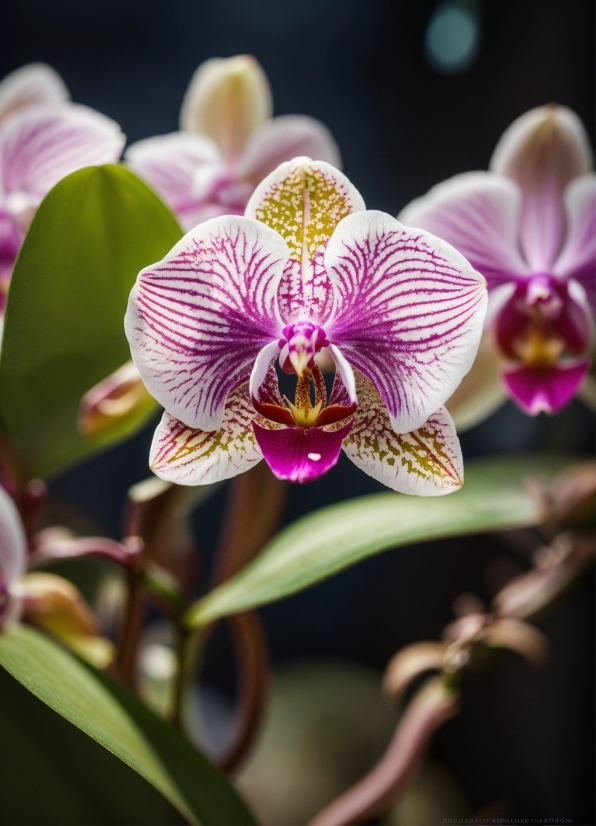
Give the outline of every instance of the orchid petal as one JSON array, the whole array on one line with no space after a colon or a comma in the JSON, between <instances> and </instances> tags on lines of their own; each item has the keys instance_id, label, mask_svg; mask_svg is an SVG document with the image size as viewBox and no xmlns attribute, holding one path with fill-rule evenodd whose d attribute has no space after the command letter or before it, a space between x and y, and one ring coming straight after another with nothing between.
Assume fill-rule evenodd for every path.
<instances>
[{"instance_id":1,"label":"orchid petal","mask_svg":"<svg viewBox=\"0 0 596 826\"><path fill-rule=\"evenodd\" d=\"M249 391L251 398L259 399L261 388L269 376L272 363L280 352L279 342L275 341L264 346L257 356L250 376L250 382Z\"/></svg>"},{"instance_id":2,"label":"orchid petal","mask_svg":"<svg viewBox=\"0 0 596 826\"><path fill-rule=\"evenodd\" d=\"M452 419L444 408L432 414L422 427L413 432L397 435L393 431L386 407L380 395L372 383L361 373L356 371L356 384L359 402L351 430L344 442L344 450L348 456L359 468L391 489L404 493L425 496L437 496L453 492L463 485L463 461L460 446Z\"/></svg>"},{"instance_id":3,"label":"orchid petal","mask_svg":"<svg viewBox=\"0 0 596 826\"><path fill-rule=\"evenodd\" d=\"M513 400L529 415L535 416L541 412L545 412L551 414L556 413L569 403L578 392L587 374L590 364L589 360L566 364L558 364L545 369L538 369L525 365L509 368L503 371L503 380Z\"/></svg>"},{"instance_id":4,"label":"orchid petal","mask_svg":"<svg viewBox=\"0 0 596 826\"><path fill-rule=\"evenodd\" d=\"M589 349L594 337L594 325L592 312L586 292L582 285L574 279L569 279L568 284L568 294L560 317L553 321L552 325L555 332L561 336L570 352L575 355L582 355Z\"/></svg>"},{"instance_id":5,"label":"orchid petal","mask_svg":"<svg viewBox=\"0 0 596 826\"><path fill-rule=\"evenodd\" d=\"M188 230L204 220L214 217L211 205L200 202L194 190L194 178L196 171L205 168L215 173L223 169L223 160L215 143L210 138L184 133L172 133L139 141L128 148L125 154L125 159L129 167L150 185L178 215L184 228Z\"/></svg>"},{"instance_id":6,"label":"orchid petal","mask_svg":"<svg viewBox=\"0 0 596 826\"><path fill-rule=\"evenodd\" d=\"M60 104L68 102L70 98L69 92L61 78L53 68L43 63L30 63L11 72L0 83L0 122L15 112L33 105L48 103L53 104Z\"/></svg>"},{"instance_id":7,"label":"orchid petal","mask_svg":"<svg viewBox=\"0 0 596 826\"><path fill-rule=\"evenodd\" d=\"M165 412L155 432L150 453L150 467L157 476L180 485L204 485L230 478L244 472L260 461L262 457L251 426L255 415L248 392L248 383L244 382L232 391L227 398L222 424L219 430L211 432L190 428Z\"/></svg>"},{"instance_id":8,"label":"orchid petal","mask_svg":"<svg viewBox=\"0 0 596 826\"><path fill-rule=\"evenodd\" d=\"M567 237L563 248L553 268L553 273L562 277L573 278L580 282L586 291L592 310L596 310L596 174L587 174L576 179L567 187L564 197L567 220Z\"/></svg>"},{"instance_id":9,"label":"orchid petal","mask_svg":"<svg viewBox=\"0 0 596 826\"><path fill-rule=\"evenodd\" d=\"M125 137L116 122L86 107L72 105L67 107L37 106L19 112L6 121L0 133L0 167L1 183L5 192L10 193L9 206L12 210L10 197L24 202L27 207L36 205L57 182L70 173L85 166L116 162L120 156L125 141ZM20 211L18 204L13 211Z\"/></svg>"},{"instance_id":10,"label":"orchid petal","mask_svg":"<svg viewBox=\"0 0 596 826\"><path fill-rule=\"evenodd\" d=\"M307 429L300 427L290 427L276 430L265 428L255 420L253 425L257 441L269 466L276 477L298 483L305 483L313 481L323 475L338 462L343 440L350 430L351 422L336 430L327 431L317 427Z\"/></svg>"},{"instance_id":11,"label":"orchid petal","mask_svg":"<svg viewBox=\"0 0 596 826\"><path fill-rule=\"evenodd\" d=\"M278 232L289 244L290 258L279 292L280 312L286 324L306 319L321 325L329 316L333 306L333 290L324 266L323 258L326 245L340 220L351 213L364 209L364 203L360 195L344 175L327 163L306 158L297 158L282 164L259 185L248 202L245 215L257 219Z\"/></svg>"},{"instance_id":12,"label":"orchid petal","mask_svg":"<svg viewBox=\"0 0 596 826\"><path fill-rule=\"evenodd\" d=\"M478 424L487 418L501 406L507 400L507 395L501 381L500 374L500 368L503 362L494 345L491 334L485 332L481 340L477 355L472 367L445 405L454 422L458 432L462 432Z\"/></svg>"},{"instance_id":13,"label":"orchid petal","mask_svg":"<svg viewBox=\"0 0 596 826\"><path fill-rule=\"evenodd\" d=\"M563 207L563 192L570 181L589 170L591 163L591 154L587 134L577 115L565 107L550 105L533 109L518 118L503 134L494 152L490 166L491 170L513 179L520 186L523 198L520 231L520 243L527 262L533 271L549 272L561 248L565 229L565 219Z\"/></svg>"},{"instance_id":14,"label":"orchid petal","mask_svg":"<svg viewBox=\"0 0 596 826\"><path fill-rule=\"evenodd\" d=\"M265 73L256 59L248 54L225 59L213 58L201 64L194 74L183 100L180 122L181 129L210 137L216 142L227 160L237 159L253 131L272 114L272 99L270 87Z\"/></svg>"},{"instance_id":15,"label":"orchid petal","mask_svg":"<svg viewBox=\"0 0 596 826\"><path fill-rule=\"evenodd\" d=\"M341 404L350 406L357 402L357 397L354 371L345 357L339 348L333 345L329 345L328 349L334 359L336 368L336 377L331 398L329 404ZM337 400L336 396L340 393L339 387L344 389L341 391L342 401ZM338 377L341 381L341 386L337 379ZM336 391L336 384L338 389Z\"/></svg>"},{"instance_id":16,"label":"orchid petal","mask_svg":"<svg viewBox=\"0 0 596 826\"><path fill-rule=\"evenodd\" d=\"M314 118L298 115L278 116L263 123L252 135L240 160L238 168L238 176L249 181L255 187L280 164L298 156L305 156L328 163L337 168L341 167L341 160L339 150L331 133L324 124Z\"/></svg>"},{"instance_id":17,"label":"orchid petal","mask_svg":"<svg viewBox=\"0 0 596 826\"><path fill-rule=\"evenodd\" d=\"M420 427L449 397L472 366L480 340L487 303L486 282L454 248L423 230L409 229L392 217L376 210L346 217L337 227L326 250L325 265L336 290L336 306L333 319L325 328L330 341L340 347L345 358L375 384L388 408L392 426L396 433L406 433Z\"/></svg>"},{"instance_id":18,"label":"orchid petal","mask_svg":"<svg viewBox=\"0 0 596 826\"><path fill-rule=\"evenodd\" d=\"M277 233L257 222L236 216L224 216L201 224L189 232L162 261L142 271L131 293L125 324L133 359L148 390L170 414L190 427L209 431L218 430L222 422L226 397L234 387L249 377L253 364L263 346L280 337L281 324L277 307L277 290L288 255L287 245Z\"/></svg>"},{"instance_id":19,"label":"orchid petal","mask_svg":"<svg viewBox=\"0 0 596 826\"><path fill-rule=\"evenodd\" d=\"M27 564L27 544L21 520L14 502L4 489L0 486L0 574L7 588L26 571Z\"/></svg>"},{"instance_id":20,"label":"orchid petal","mask_svg":"<svg viewBox=\"0 0 596 826\"><path fill-rule=\"evenodd\" d=\"M487 280L490 288L510 280L516 276L528 274L529 270L519 251L518 244L518 230L521 205L521 193L516 184L502 177L486 172L474 172L458 175L432 188L426 195L411 202L398 216L400 221L406 225L423 229L446 241L457 249Z\"/></svg>"}]
</instances>

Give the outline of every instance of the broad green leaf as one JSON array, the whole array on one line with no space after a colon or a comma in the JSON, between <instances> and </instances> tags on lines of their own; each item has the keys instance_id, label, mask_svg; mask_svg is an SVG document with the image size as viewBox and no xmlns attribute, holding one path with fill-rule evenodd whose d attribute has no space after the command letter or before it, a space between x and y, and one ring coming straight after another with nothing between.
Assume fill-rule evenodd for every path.
<instances>
[{"instance_id":1,"label":"broad green leaf","mask_svg":"<svg viewBox=\"0 0 596 826\"><path fill-rule=\"evenodd\" d=\"M122 324L128 296L140 268L161 258L179 239L182 233L171 212L146 185L124 167L111 165L81 169L62 180L45 198L35 216L17 260L10 287L0 361L0 422L27 477L48 475L98 449L97 441L86 440L76 429L81 396L131 357ZM142 422L132 418L130 428L138 428ZM113 438L121 438L128 433L118 431Z\"/></svg>"},{"instance_id":2,"label":"broad green leaf","mask_svg":"<svg viewBox=\"0 0 596 826\"><path fill-rule=\"evenodd\" d=\"M465 486L454 494L437 498L422 498L390 493L375 494L323 508L298 520L280 532L248 566L193 606L187 616L188 625L200 626L219 618L278 600L312 585L374 554L404 545L461 535L516 528L538 524L540 516L537 504L524 488L524 480L528 475L551 477L572 462L572 458L550 454L491 458L466 464Z\"/></svg>"},{"instance_id":3,"label":"broad green leaf","mask_svg":"<svg viewBox=\"0 0 596 826\"><path fill-rule=\"evenodd\" d=\"M85 665L49 639L29 628L18 626L12 630L0 635L0 664L35 696L106 748L152 785L191 823L214 824L250 824L254 822L248 810L222 775L185 739L112 679Z\"/></svg>"}]
</instances>

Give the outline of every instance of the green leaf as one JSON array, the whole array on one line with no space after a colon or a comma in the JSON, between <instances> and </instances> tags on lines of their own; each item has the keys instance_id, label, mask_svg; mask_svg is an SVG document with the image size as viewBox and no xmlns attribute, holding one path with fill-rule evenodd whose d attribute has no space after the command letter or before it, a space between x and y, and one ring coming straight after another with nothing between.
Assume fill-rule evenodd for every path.
<instances>
[{"instance_id":1,"label":"green leaf","mask_svg":"<svg viewBox=\"0 0 596 826\"><path fill-rule=\"evenodd\" d=\"M183 737L108 676L85 665L49 639L29 628L19 626L0 636L0 664L35 696L102 745L152 785L191 823L214 824L250 824L254 822L248 810L223 776Z\"/></svg>"},{"instance_id":2,"label":"green leaf","mask_svg":"<svg viewBox=\"0 0 596 826\"><path fill-rule=\"evenodd\" d=\"M524 487L524 478L530 475L551 477L574 461L569 457L550 455L529 455L491 458L467 464L465 486L457 493L437 498L422 498L390 493L378 493L324 508L298 520L280 532L253 561L232 578L191 607L186 619L189 626L200 626L222 617L276 601L315 584L374 554L404 545L455 536L537 525L540 520L539 508Z\"/></svg>"},{"instance_id":3,"label":"green leaf","mask_svg":"<svg viewBox=\"0 0 596 826\"><path fill-rule=\"evenodd\" d=\"M77 418L82 395L131 357L123 326L128 296L140 269L162 257L178 241L182 233L172 213L145 184L123 166L109 165L82 169L63 179L46 197L36 213L17 260L10 286L0 362L0 423L14 449L26 477L45 476L97 450L99 445L78 433ZM129 431L143 423L133 417L129 424ZM118 431L113 438L121 438L128 433ZM143 422L153 410L145 410Z\"/></svg>"}]
</instances>

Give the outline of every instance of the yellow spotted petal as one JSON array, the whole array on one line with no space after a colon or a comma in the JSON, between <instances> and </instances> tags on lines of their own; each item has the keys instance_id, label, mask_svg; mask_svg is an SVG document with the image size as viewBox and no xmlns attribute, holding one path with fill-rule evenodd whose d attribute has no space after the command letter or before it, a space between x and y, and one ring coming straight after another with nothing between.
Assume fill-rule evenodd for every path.
<instances>
[{"instance_id":1,"label":"yellow spotted petal","mask_svg":"<svg viewBox=\"0 0 596 826\"><path fill-rule=\"evenodd\" d=\"M360 371L355 371L358 406L350 433L344 441L343 448L347 455L359 468L391 489L404 493L425 496L437 496L454 492L463 485L463 462L459 442L452 419L443 407L432 415L422 427L409 433L397 435L392 429L386 407L380 395L372 383Z\"/></svg>"},{"instance_id":2,"label":"yellow spotted petal","mask_svg":"<svg viewBox=\"0 0 596 826\"><path fill-rule=\"evenodd\" d=\"M189 427L167 413L163 417L155 433L150 453L150 465L153 472L160 478L182 485L198 485L209 484L230 478L246 471L262 459L262 453L256 442L251 422L256 419L264 427L277 427L273 423L263 419L255 413L248 394L248 382L244 382L228 395L222 424L219 430L209 432Z\"/></svg>"},{"instance_id":3,"label":"yellow spotted petal","mask_svg":"<svg viewBox=\"0 0 596 826\"><path fill-rule=\"evenodd\" d=\"M303 157L282 164L257 187L247 206L246 217L257 219L278 232L287 242L290 252L290 260L278 293L282 317L288 324L306 318L316 323L323 323L330 315L333 305L333 291L325 270L323 259L326 246L337 224L350 213L365 209L364 201L357 190L344 175L328 163Z\"/></svg>"}]
</instances>

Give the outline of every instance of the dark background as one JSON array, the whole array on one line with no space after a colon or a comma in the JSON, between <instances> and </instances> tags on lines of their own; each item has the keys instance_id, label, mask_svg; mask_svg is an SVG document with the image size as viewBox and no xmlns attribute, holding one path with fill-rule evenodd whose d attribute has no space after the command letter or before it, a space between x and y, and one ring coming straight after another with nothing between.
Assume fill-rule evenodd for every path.
<instances>
[{"instance_id":1,"label":"dark background","mask_svg":"<svg viewBox=\"0 0 596 826\"><path fill-rule=\"evenodd\" d=\"M477 13L479 41L476 57L464 71L446 74L430 64L424 48L425 33L437 3L433 0L58 0L3 0L0 33L0 76L31 60L46 60L62 74L76 101L91 105L120 122L130 141L176 129L181 98L193 71L205 58L246 52L256 55L270 76L277 114L304 113L320 118L331 128L340 146L347 175L361 191L368 206L394 213L434 184L458 172L486 168L497 139L512 120L529 108L555 100L574 109L594 136L594 6L587 0L493 0L463 4ZM513 658L492 672L471 676L464 687L464 712L441 731L433 752L466 789L476 810L500 799L509 817L573 818L573 824L594 824L593 788L594 592L590 574L541 622L554 647L553 666L542 675ZM499 556L525 565L526 553L504 536L416 546L374 558L303 594L264 610L274 661L314 655L349 657L382 669L391 655L405 643L436 638L450 617L453 599L464 590L491 597L487 563ZM106 533L118 536L122 506L128 485L145 477L151 427L135 439L54 481L52 495L85 509ZM466 458L489 453L548 448L594 452L594 418L578 401L557 418L528 419L510 405L461 437ZM325 504L379 489L378 485L342 459L338 468L316 484L292 489L287 520ZM224 490L214 498L207 525L201 514L200 542L209 556L226 494ZM224 637L207 675L225 687L229 678Z\"/></svg>"}]
</instances>

